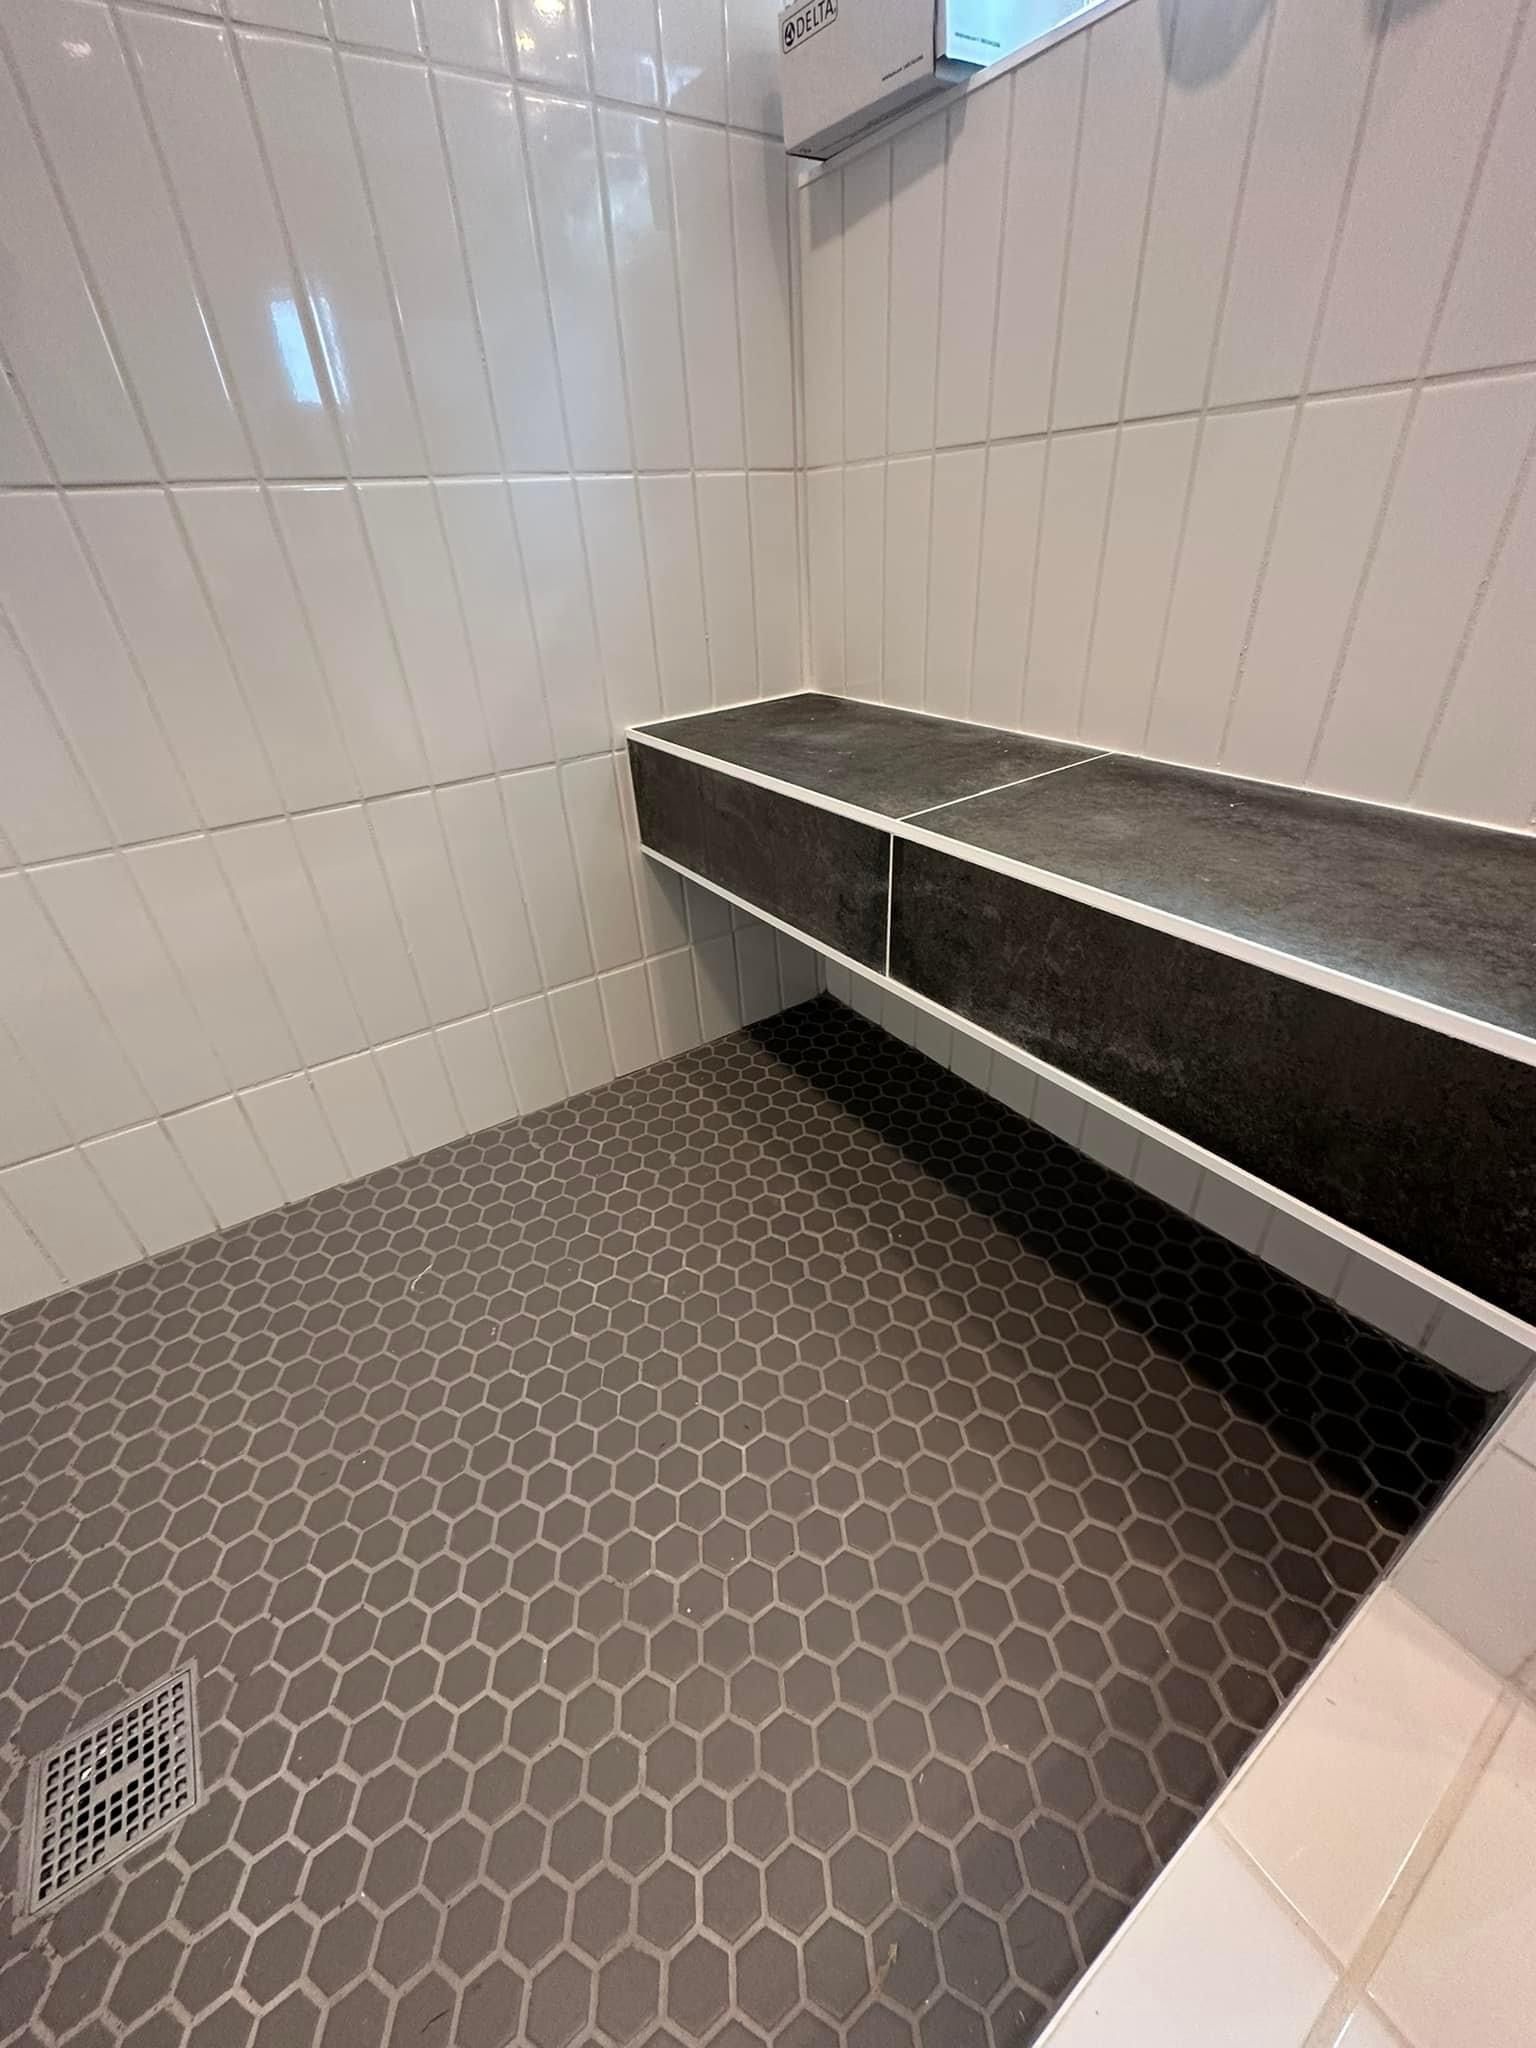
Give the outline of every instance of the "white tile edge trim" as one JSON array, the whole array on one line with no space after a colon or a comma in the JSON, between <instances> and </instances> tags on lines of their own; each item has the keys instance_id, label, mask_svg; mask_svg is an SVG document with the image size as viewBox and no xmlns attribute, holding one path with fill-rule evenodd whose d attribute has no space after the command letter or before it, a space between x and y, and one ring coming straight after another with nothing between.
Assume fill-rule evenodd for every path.
<instances>
[{"instance_id":1,"label":"white tile edge trim","mask_svg":"<svg viewBox=\"0 0 1536 2048\"><path fill-rule=\"evenodd\" d=\"M628 740L879 830L1171 936L1528 1065L1536 1066L1536 1038L1194 920L928 830L912 820L930 814L927 810L905 818L893 818L702 753L638 728L629 728ZM1061 765L1078 767L1095 758L1130 758L1101 752L1082 762Z\"/></svg>"},{"instance_id":2,"label":"white tile edge trim","mask_svg":"<svg viewBox=\"0 0 1536 2048\"><path fill-rule=\"evenodd\" d=\"M1458 1309L1530 1351L1536 1351L1536 1327L1303 1202L1282 1189L1186 1139L1182 1135L881 972L863 963L641 842L644 855L711 892L881 989L925 1011L1009 1060L1023 1066L1270 1205L1308 1225L1364 1259L1391 1272L1441 1302Z\"/></svg>"}]
</instances>

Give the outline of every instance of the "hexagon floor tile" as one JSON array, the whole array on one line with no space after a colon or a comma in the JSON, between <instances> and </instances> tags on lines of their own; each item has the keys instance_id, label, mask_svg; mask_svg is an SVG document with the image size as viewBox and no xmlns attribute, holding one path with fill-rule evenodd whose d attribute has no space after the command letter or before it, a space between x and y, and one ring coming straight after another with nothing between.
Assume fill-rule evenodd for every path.
<instances>
[{"instance_id":1,"label":"hexagon floor tile","mask_svg":"<svg viewBox=\"0 0 1536 2048\"><path fill-rule=\"evenodd\" d=\"M25 1759L190 1657L198 1664L208 1792L198 1813L44 1920L18 1929L0 1904L0 2035L30 2044L310 2048L709 2043L711 2048L1010 2048L1029 2041L1443 1485L1486 1413L1480 1399L982 1096L825 998L757 1029L18 1314L0 1325L0 1764L10 1900Z\"/></svg>"}]
</instances>

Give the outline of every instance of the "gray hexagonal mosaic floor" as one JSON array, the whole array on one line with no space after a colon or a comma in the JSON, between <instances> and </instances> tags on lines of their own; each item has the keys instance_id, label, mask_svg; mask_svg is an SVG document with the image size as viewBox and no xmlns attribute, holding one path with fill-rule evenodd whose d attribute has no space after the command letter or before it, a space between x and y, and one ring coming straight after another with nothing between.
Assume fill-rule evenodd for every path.
<instances>
[{"instance_id":1,"label":"gray hexagonal mosaic floor","mask_svg":"<svg viewBox=\"0 0 1536 2048\"><path fill-rule=\"evenodd\" d=\"M0 1777L10 1830L0 1890L12 1894L24 1759L191 1657L198 1662L208 1793L198 1813L43 1921L18 1929L0 1905L0 2034L32 2043L288 2048L710 2043L712 2048L1011 2048L1030 2039L1430 1502L1484 1417L1481 1401L823 999L749 1033L125 1273L0 1323Z\"/></svg>"}]
</instances>

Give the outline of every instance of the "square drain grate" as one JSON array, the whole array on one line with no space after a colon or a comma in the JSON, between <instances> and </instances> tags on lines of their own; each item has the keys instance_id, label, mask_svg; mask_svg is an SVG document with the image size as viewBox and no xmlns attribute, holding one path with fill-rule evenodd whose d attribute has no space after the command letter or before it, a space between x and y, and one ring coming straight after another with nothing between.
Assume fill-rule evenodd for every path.
<instances>
[{"instance_id":1,"label":"square drain grate","mask_svg":"<svg viewBox=\"0 0 1536 2048\"><path fill-rule=\"evenodd\" d=\"M159 1685L69 1737L31 1764L22 1840L23 1918L50 1911L102 1872L188 1814L200 1800L200 1782L195 1705L195 1668L188 1664Z\"/></svg>"}]
</instances>

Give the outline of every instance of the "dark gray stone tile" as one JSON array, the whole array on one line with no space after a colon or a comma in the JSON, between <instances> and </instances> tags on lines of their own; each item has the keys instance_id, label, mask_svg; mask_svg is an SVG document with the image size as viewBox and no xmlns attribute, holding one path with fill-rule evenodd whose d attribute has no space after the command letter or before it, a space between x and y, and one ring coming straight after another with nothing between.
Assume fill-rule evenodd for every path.
<instances>
[{"instance_id":1,"label":"dark gray stone tile","mask_svg":"<svg viewBox=\"0 0 1536 2048\"><path fill-rule=\"evenodd\" d=\"M1094 756L1095 749L810 692L642 727L675 744L891 818L902 817Z\"/></svg>"},{"instance_id":2,"label":"dark gray stone tile","mask_svg":"<svg viewBox=\"0 0 1536 2048\"><path fill-rule=\"evenodd\" d=\"M1395 1250L1519 1315L1536 1318L1536 1160L1528 1136L1536 1126L1536 1068L929 848L898 844L891 943L895 977Z\"/></svg>"},{"instance_id":3,"label":"dark gray stone tile","mask_svg":"<svg viewBox=\"0 0 1536 2048\"><path fill-rule=\"evenodd\" d=\"M1117 757L1099 759L1068 775L966 801L923 818L925 829L1167 911L1510 1030L1536 1036L1536 839L1150 762Z\"/></svg>"}]
</instances>

